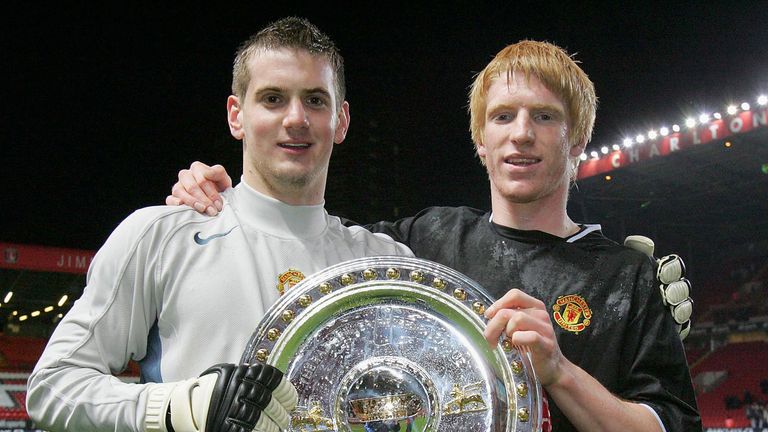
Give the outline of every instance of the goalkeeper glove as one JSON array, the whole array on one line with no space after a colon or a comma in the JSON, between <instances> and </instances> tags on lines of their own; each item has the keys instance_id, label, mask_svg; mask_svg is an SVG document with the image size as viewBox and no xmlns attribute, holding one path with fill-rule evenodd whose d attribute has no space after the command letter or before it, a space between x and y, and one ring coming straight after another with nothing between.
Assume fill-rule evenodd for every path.
<instances>
[{"instance_id":1,"label":"goalkeeper glove","mask_svg":"<svg viewBox=\"0 0 768 432\"><path fill-rule=\"evenodd\" d=\"M204 371L199 377L179 382L155 384L150 387L144 423L145 432L278 432L288 427L290 421L289 414L297 404L297 391L278 369L266 364L245 365L219 364Z\"/></svg>"},{"instance_id":2,"label":"goalkeeper glove","mask_svg":"<svg viewBox=\"0 0 768 432\"><path fill-rule=\"evenodd\" d=\"M624 245L644 253L656 261L657 265L657 278L664 305L668 307L678 327L678 332L682 341L689 334L691 324L690 319L693 308L693 302L690 296L691 284L685 277L685 266L682 258L675 254L670 254L658 259L653 256L655 245L650 238L638 235L632 235L625 238Z\"/></svg>"}]
</instances>

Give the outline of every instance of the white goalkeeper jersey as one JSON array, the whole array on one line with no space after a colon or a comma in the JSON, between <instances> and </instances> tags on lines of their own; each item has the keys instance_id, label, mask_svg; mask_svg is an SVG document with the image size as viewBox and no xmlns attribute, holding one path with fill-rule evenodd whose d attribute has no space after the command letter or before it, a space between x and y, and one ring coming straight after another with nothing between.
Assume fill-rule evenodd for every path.
<instances>
[{"instance_id":1,"label":"white goalkeeper jersey","mask_svg":"<svg viewBox=\"0 0 768 432\"><path fill-rule=\"evenodd\" d=\"M224 210L216 217L203 216L186 207L150 207L136 211L118 226L92 261L83 295L59 323L28 382L27 411L41 429L78 431L140 431L143 423L147 385L124 383L113 375L124 371L130 359L140 361L143 382L171 382L196 377L208 367L221 362L238 363L250 336L269 307L279 298L279 291L324 268L349 259L379 255L413 255L407 247L382 234L373 234L361 227L344 227L338 218L328 215L323 206L290 206L259 193L242 183L224 193Z\"/></svg>"}]
</instances>

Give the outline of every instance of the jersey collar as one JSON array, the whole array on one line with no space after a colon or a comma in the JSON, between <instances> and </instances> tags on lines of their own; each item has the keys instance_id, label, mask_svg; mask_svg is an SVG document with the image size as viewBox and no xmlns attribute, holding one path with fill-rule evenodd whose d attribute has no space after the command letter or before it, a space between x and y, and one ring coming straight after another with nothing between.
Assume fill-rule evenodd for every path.
<instances>
[{"instance_id":1,"label":"jersey collar","mask_svg":"<svg viewBox=\"0 0 768 432\"><path fill-rule=\"evenodd\" d=\"M298 206L290 205L261 193L241 181L234 189L231 194L231 203L239 217L241 223L252 226L256 230L275 236L289 238L305 238L318 236L323 233L327 226L326 212L323 203L316 205L302 205Z\"/></svg>"}]
</instances>

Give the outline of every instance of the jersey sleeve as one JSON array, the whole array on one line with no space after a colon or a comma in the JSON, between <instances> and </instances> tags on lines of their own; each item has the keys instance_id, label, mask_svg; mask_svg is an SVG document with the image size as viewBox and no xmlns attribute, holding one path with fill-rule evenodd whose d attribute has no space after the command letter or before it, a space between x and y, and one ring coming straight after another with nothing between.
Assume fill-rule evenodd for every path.
<instances>
[{"instance_id":1,"label":"jersey sleeve","mask_svg":"<svg viewBox=\"0 0 768 432\"><path fill-rule=\"evenodd\" d=\"M659 292L655 285L653 264L648 260L640 266L637 278L633 303L636 313L627 329L624 339L625 343L622 349L622 365L625 381L619 396L626 399L645 404L653 409L664 425L667 432L681 432L701 430L701 420L697 408L690 375L683 347L670 314L666 312Z\"/></svg>"},{"instance_id":2,"label":"jersey sleeve","mask_svg":"<svg viewBox=\"0 0 768 432\"><path fill-rule=\"evenodd\" d=\"M147 213L136 212L120 224L94 258L88 273L86 286L83 293L56 328L29 379L27 395L27 407L30 417L42 428L54 430L82 431L89 430L114 430L137 431L141 429L147 385L121 382L115 375L126 368L129 360L142 358L146 349L147 335L155 320L157 307L161 299L156 298L155 287L156 261L162 247L162 239L147 233L151 224L147 220Z\"/></svg>"}]
</instances>

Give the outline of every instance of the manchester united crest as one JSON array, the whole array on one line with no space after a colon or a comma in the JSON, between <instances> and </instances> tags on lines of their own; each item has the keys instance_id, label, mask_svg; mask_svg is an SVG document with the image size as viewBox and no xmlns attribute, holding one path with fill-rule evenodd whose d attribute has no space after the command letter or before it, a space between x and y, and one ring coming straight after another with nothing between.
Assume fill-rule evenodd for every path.
<instances>
[{"instance_id":1,"label":"manchester united crest","mask_svg":"<svg viewBox=\"0 0 768 432\"><path fill-rule=\"evenodd\" d=\"M277 289L282 297L286 290L294 286L303 280L305 276L302 272L296 269L290 268L285 272L281 273L278 277Z\"/></svg>"},{"instance_id":2,"label":"manchester united crest","mask_svg":"<svg viewBox=\"0 0 768 432\"><path fill-rule=\"evenodd\" d=\"M584 298L578 295L572 294L573 295L559 296L553 308L554 311L553 316L556 323L566 330L577 334L585 329L591 322L592 312Z\"/></svg>"}]
</instances>

